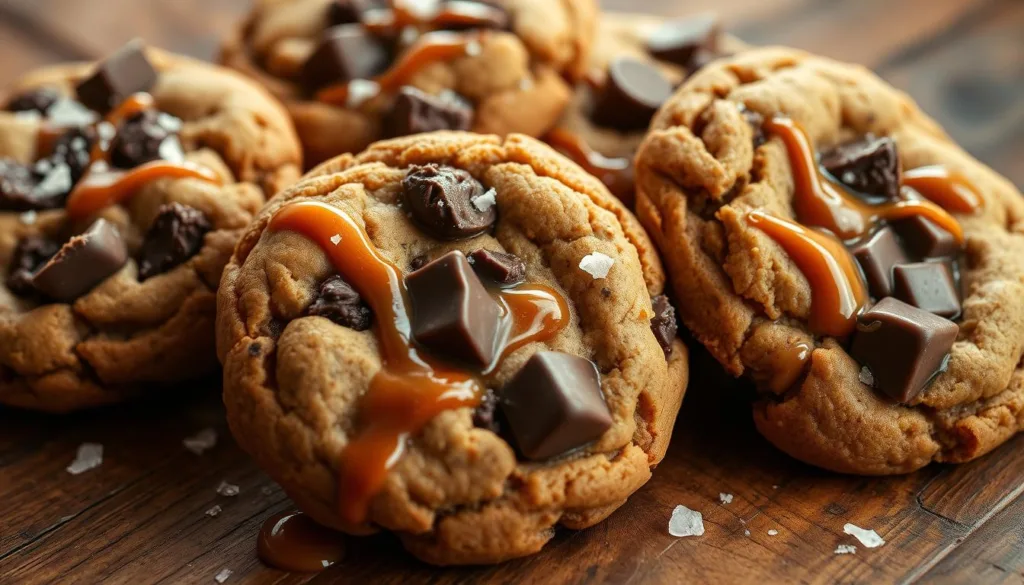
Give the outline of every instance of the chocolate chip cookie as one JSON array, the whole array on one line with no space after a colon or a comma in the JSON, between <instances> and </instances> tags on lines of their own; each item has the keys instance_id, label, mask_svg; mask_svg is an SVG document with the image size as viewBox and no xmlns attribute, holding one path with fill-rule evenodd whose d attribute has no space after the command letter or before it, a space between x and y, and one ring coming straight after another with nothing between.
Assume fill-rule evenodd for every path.
<instances>
[{"instance_id":1,"label":"chocolate chip cookie","mask_svg":"<svg viewBox=\"0 0 1024 585\"><path fill-rule=\"evenodd\" d=\"M777 446L803 461L838 471L862 474L892 474L912 471L933 461L964 462L989 452L1024 426L1024 371L1019 368L1024 340L1024 200L1017 188L963 151L906 96L864 69L782 47L749 51L708 65L685 83L657 114L637 157L638 215L664 255L683 321L731 374L752 378L760 394L753 411L758 429Z\"/></svg>"},{"instance_id":2,"label":"chocolate chip cookie","mask_svg":"<svg viewBox=\"0 0 1024 585\"><path fill-rule=\"evenodd\" d=\"M268 196L299 177L301 150L285 111L266 91L234 72L149 49L134 41L97 64L60 65L32 72L8 91L0 117L0 404L51 411L66 411L119 401L129 396L215 372L218 365L214 348L215 292L223 269L239 236Z\"/></svg>"},{"instance_id":3,"label":"chocolate chip cookie","mask_svg":"<svg viewBox=\"0 0 1024 585\"><path fill-rule=\"evenodd\" d=\"M466 130L503 135L514 131L538 137L553 126L571 99L570 81L580 79L585 72L596 25L597 9L595 0L500 0L476 1L430 0L260 0L241 29L223 45L223 63L254 77L284 101L296 125L310 164L344 153L357 152L382 138L439 130Z\"/></svg>"},{"instance_id":4,"label":"chocolate chip cookie","mask_svg":"<svg viewBox=\"0 0 1024 585\"><path fill-rule=\"evenodd\" d=\"M687 352L676 336L675 310L663 295L663 274L655 250L635 218L596 180L540 142L521 135L500 137L441 131L378 143L362 153L332 159L274 198L243 237L225 273L218 299L218 350L225 367L225 400L230 426L239 442L312 518L325 525L356 534L379 528L395 531L413 554L436 565L492 563L537 552L553 535L555 525L581 529L605 519L645 482L664 454L687 381Z\"/></svg>"}]
</instances>

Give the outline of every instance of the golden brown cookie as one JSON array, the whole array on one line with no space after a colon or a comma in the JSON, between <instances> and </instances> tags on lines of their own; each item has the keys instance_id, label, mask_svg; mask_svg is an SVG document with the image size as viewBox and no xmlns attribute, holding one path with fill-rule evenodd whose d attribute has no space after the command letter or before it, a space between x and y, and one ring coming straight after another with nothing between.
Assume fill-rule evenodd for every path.
<instances>
[{"instance_id":1,"label":"golden brown cookie","mask_svg":"<svg viewBox=\"0 0 1024 585\"><path fill-rule=\"evenodd\" d=\"M254 77L285 102L296 126L311 165L342 153L359 151L381 138L434 130L468 130L502 135L513 132L539 136L552 127L571 98L570 81L584 75L596 25L597 7L594 0L507 0L427 3L343 0L260 0L239 30L223 44L222 60L226 65Z\"/></svg>"},{"instance_id":2,"label":"golden brown cookie","mask_svg":"<svg viewBox=\"0 0 1024 585\"><path fill-rule=\"evenodd\" d=\"M906 473L934 461L964 462L989 452L1024 426L1024 375L1019 367L1024 341L1024 226L1024 200L1014 186L960 149L907 97L865 69L785 48L756 49L712 64L687 81L657 115L637 157L638 215L664 256L684 323L732 375L752 377L761 393L754 410L757 427L772 442L798 459L841 472L879 474Z\"/></svg>"},{"instance_id":3,"label":"golden brown cookie","mask_svg":"<svg viewBox=\"0 0 1024 585\"><path fill-rule=\"evenodd\" d=\"M65 411L112 402L217 371L214 345L215 289L238 236L269 195L299 177L302 154L286 112L265 90L233 72L131 43L100 64L59 65L32 72L7 91L6 111L0 112L0 362L0 404L51 411Z\"/></svg>"},{"instance_id":4,"label":"golden brown cookie","mask_svg":"<svg viewBox=\"0 0 1024 585\"><path fill-rule=\"evenodd\" d=\"M230 426L238 441L305 511L322 524L356 534L378 529L394 530L415 555L434 564L493 563L537 552L553 535L556 524L581 529L605 519L645 482L665 451L687 381L687 351L675 336L674 315L663 294L663 276L657 254L637 221L598 181L535 139L446 132L380 142L359 155L344 155L325 163L269 203L243 238L226 272L219 294L218 349L225 367L225 398Z\"/></svg>"}]
</instances>

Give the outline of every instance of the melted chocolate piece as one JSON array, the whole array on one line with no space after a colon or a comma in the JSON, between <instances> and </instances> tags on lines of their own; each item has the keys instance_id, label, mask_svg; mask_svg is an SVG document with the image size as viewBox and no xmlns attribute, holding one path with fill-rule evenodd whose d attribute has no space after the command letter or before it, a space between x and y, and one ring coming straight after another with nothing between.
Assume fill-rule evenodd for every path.
<instances>
[{"instance_id":1,"label":"melted chocolate piece","mask_svg":"<svg viewBox=\"0 0 1024 585\"><path fill-rule=\"evenodd\" d=\"M62 97L60 92L53 87L43 86L18 95L14 97L8 102L6 107L7 111L16 112L26 112L33 111L45 116L50 107L56 103Z\"/></svg>"},{"instance_id":2,"label":"melted chocolate piece","mask_svg":"<svg viewBox=\"0 0 1024 585\"><path fill-rule=\"evenodd\" d=\"M387 68L390 57L384 44L358 24L347 24L329 28L324 34L317 48L303 66L300 76L303 84L310 92L335 83L341 83L356 79L369 79L382 72Z\"/></svg>"},{"instance_id":3,"label":"melted chocolate piece","mask_svg":"<svg viewBox=\"0 0 1024 585\"><path fill-rule=\"evenodd\" d=\"M474 272L464 254L456 251L443 256L406 277L406 285L413 310L411 318L412 332L416 342L436 354L484 368L491 364L497 356L501 310Z\"/></svg>"},{"instance_id":4,"label":"melted chocolate piece","mask_svg":"<svg viewBox=\"0 0 1024 585\"><path fill-rule=\"evenodd\" d=\"M370 328L372 320L372 313L370 309L363 301L358 292L339 275L335 275L328 278L320 285L318 298L310 305L306 315L324 317L339 325L358 331L364 331Z\"/></svg>"},{"instance_id":5,"label":"melted chocolate piece","mask_svg":"<svg viewBox=\"0 0 1024 585\"><path fill-rule=\"evenodd\" d=\"M448 166L429 164L412 168L403 180L402 202L415 223L429 234L440 239L454 240L476 235L490 228L497 218L496 206L487 207L486 211L481 211L474 203L474 199L484 194L485 190L482 184L466 171Z\"/></svg>"},{"instance_id":6,"label":"melted chocolate piece","mask_svg":"<svg viewBox=\"0 0 1024 585\"><path fill-rule=\"evenodd\" d=\"M893 202L899 198L901 177L900 164L895 141L888 137L877 137L869 134L862 139L837 146L821 155L820 164L834 178L860 194Z\"/></svg>"},{"instance_id":7,"label":"melted chocolate piece","mask_svg":"<svg viewBox=\"0 0 1024 585\"><path fill-rule=\"evenodd\" d=\"M894 296L910 305L948 319L952 319L959 315L961 308L959 296L950 266L943 262L924 262L897 265L893 270L894 288Z\"/></svg>"},{"instance_id":8,"label":"melted chocolate piece","mask_svg":"<svg viewBox=\"0 0 1024 585\"><path fill-rule=\"evenodd\" d=\"M112 224L103 219L97 219L85 233L73 237L45 264L34 273L32 280L34 287L49 298L62 302L71 302L85 294L108 277L118 272L127 260L128 254L125 244L117 228Z\"/></svg>"},{"instance_id":9,"label":"melted chocolate piece","mask_svg":"<svg viewBox=\"0 0 1024 585\"><path fill-rule=\"evenodd\" d=\"M905 248L911 255L917 258L938 258L954 256L961 247L952 233L944 229L934 222L920 215L893 223L895 228L901 237Z\"/></svg>"},{"instance_id":10,"label":"melted chocolate piece","mask_svg":"<svg viewBox=\"0 0 1024 585\"><path fill-rule=\"evenodd\" d=\"M139 256L139 278L143 281L155 275L166 272L186 261L201 250L205 234L213 228L205 215L197 209L174 202L161 206L145 237Z\"/></svg>"},{"instance_id":11,"label":"melted chocolate piece","mask_svg":"<svg viewBox=\"0 0 1024 585\"><path fill-rule=\"evenodd\" d=\"M870 237L857 243L851 247L850 251L857 260L863 270L871 295L877 299L892 296L892 275L894 266L910 261L891 227L883 227Z\"/></svg>"},{"instance_id":12,"label":"melted chocolate piece","mask_svg":"<svg viewBox=\"0 0 1024 585\"><path fill-rule=\"evenodd\" d=\"M441 130L468 130L472 124L473 108L462 98L452 92L445 92L437 96L430 95L412 86L403 86L396 97L391 110L385 120L386 135L394 137Z\"/></svg>"},{"instance_id":13,"label":"melted chocolate piece","mask_svg":"<svg viewBox=\"0 0 1024 585\"><path fill-rule=\"evenodd\" d=\"M328 22L333 26L348 24L357 24L361 21L363 13L370 10L384 7L384 3L379 1L371 0L334 0L329 4L328 11Z\"/></svg>"},{"instance_id":14,"label":"melted chocolate piece","mask_svg":"<svg viewBox=\"0 0 1024 585\"><path fill-rule=\"evenodd\" d=\"M483 279L502 287L511 287L524 283L526 275L526 265L517 255L483 249L479 249L473 252L468 256L468 260L475 272Z\"/></svg>"},{"instance_id":15,"label":"melted chocolate piece","mask_svg":"<svg viewBox=\"0 0 1024 585\"><path fill-rule=\"evenodd\" d=\"M656 67L646 62L620 56L610 63L606 83L597 97L591 119L599 125L626 132L642 130L648 126L652 117L657 110L672 94L672 86Z\"/></svg>"},{"instance_id":16,"label":"melted chocolate piece","mask_svg":"<svg viewBox=\"0 0 1024 585\"><path fill-rule=\"evenodd\" d=\"M670 355L672 351L672 344L676 337L678 331L678 327L675 310L670 301L666 295L659 295L652 298L652 307L654 311L654 315L651 321L651 328L656 338L663 350L666 356Z\"/></svg>"},{"instance_id":17,"label":"melted chocolate piece","mask_svg":"<svg viewBox=\"0 0 1024 585\"><path fill-rule=\"evenodd\" d=\"M533 355L502 391L500 406L505 419L519 449L525 457L531 460L546 460L599 439L612 426L612 418L602 394L599 373L594 363L586 359L561 352L543 351Z\"/></svg>"},{"instance_id":18,"label":"melted chocolate piece","mask_svg":"<svg viewBox=\"0 0 1024 585\"><path fill-rule=\"evenodd\" d=\"M10 271L6 283L7 288L13 293L20 296L30 296L36 292L32 282L32 274L60 250L60 244L50 239L37 235L31 235L20 240L14 250L10 265Z\"/></svg>"},{"instance_id":19,"label":"melted chocolate piece","mask_svg":"<svg viewBox=\"0 0 1024 585\"><path fill-rule=\"evenodd\" d=\"M118 130L110 145L110 161L114 167L129 169L154 160L165 159L176 161L180 160L182 149L178 140L177 132L180 127L180 120L172 116L153 110L144 110L125 120Z\"/></svg>"},{"instance_id":20,"label":"melted chocolate piece","mask_svg":"<svg viewBox=\"0 0 1024 585\"><path fill-rule=\"evenodd\" d=\"M914 400L936 375L945 369L950 351L958 333L959 327L951 321L912 306L893 297L887 297L860 315L850 349L850 355L871 372L875 387L896 401L905 404Z\"/></svg>"},{"instance_id":21,"label":"melted chocolate piece","mask_svg":"<svg viewBox=\"0 0 1024 585\"><path fill-rule=\"evenodd\" d=\"M672 21L663 25L648 38L647 49L654 57L677 65L689 71L694 71L707 62L701 55L714 56L718 51L718 43L720 27L717 17L712 14L703 14L692 18Z\"/></svg>"},{"instance_id":22,"label":"melted chocolate piece","mask_svg":"<svg viewBox=\"0 0 1024 585\"><path fill-rule=\"evenodd\" d=\"M149 91L156 82L158 74L145 55L143 42L136 40L126 44L97 65L95 71L77 86L77 94L80 102L95 111L105 113L114 108L131 95L135 93Z\"/></svg>"}]
</instances>

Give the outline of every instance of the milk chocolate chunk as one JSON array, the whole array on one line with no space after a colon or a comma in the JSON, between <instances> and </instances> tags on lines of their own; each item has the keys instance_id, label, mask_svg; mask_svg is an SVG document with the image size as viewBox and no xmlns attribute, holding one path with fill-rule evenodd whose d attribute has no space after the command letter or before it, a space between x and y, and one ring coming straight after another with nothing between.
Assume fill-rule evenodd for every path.
<instances>
[{"instance_id":1,"label":"milk chocolate chunk","mask_svg":"<svg viewBox=\"0 0 1024 585\"><path fill-rule=\"evenodd\" d=\"M501 310L474 272L465 255L456 251L443 256L407 276L406 284L412 307L412 331L415 341L435 354L479 367L485 367L493 362L497 354Z\"/></svg>"},{"instance_id":2,"label":"milk chocolate chunk","mask_svg":"<svg viewBox=\"0 0 1024 585\"><path fill-rule=\"evenodd\" d=\"M110 161L115 167L129 169L145 163L164 158L177 162L180 158L182 149L176 132L180 129L181 122L178 118L153 110L145 110L134 115L123 122L111 143L110 150Z\"/></svg>"},{"instance_id":3,"label":"milk chocolate chunk","mask_svg":"<svg viewBox=\"0 0 1024 585\"><path fill-rule=\"evenodd\" d=\"M442 130L469 130L473 117L473 108L464 100L453 92L447 91L437 96L431 95L411 86L403 86L399 92L385 121L386 132L388 136L395 137Z\"/></svg>"},{"instance_id":4,"label":"milk chocolate chunk","mask_svg":"<svg viewBox=\"0 0 1024 585\"><path fill-rule=\"evenodd\" d=\"M949 265L943 262L923 262L896 265L893 270L894 288L894 296L911 305L939 316L952 319L959 315L961 307L956 285Z\"/></svg>"},{"instance_id":5,"label":"milk chocolate chunk","mask_svg":"<svg viewBox=\"0 0 1024 585\"><path fill-rule=\"evenodd\" d=\"M8 277L6 283L7 288L13 293L20 296L29 296L36 292L32 282L32 276L35 271L44 264L60 250L60 244L48 238L36 235L32 235L21 239L16 246L12 255Z\"/></svg>"},{"instance_id":6,"label":"milk chocolate chunk","mask_svg":"<svg viewBox=\"0 0 1024 585\"><path fill-rule=\"evenodd\" d=\"M607 80L597 97L591 119L599 125L627 132L646 129L653 115L661 105L672 93L672 86L666 77L654 66L646 62L625 57L619 57L612 61L608 68Z\"/></svg>"},{"instance_id":7,"label":"milk chocolate chunk","mask_svg":"<svg viewBox=\"0 0 1024 585\"><path fill-rule=\"evenodd\" d=\"M859 242L851 247L850 251L857 260L863 270L871 295L877 299L892 296L892 272L895 265L910 262L893 230L889 227L884 227L868 238Z\"/></svg>"},{"instance_id":8,"label":"milk chocolate chunk","mask_svg":"<svg viewBox=\"0 0 1024 585\"><path fill-rule=\"evenodd\" d=\"M954 255L960 250L960 246L951 233L932 221L921 216L916 216L911 218L898 221L894 225L897 231L902 238L905 249L913 256L917 258L940 258Z\"/></svg>"},{"instance_id":9,"label":"milk chocolate chunk","mask_svg":"<svg viewBox=\"0 0 1024 585\"><path fill-rule=\"evenodd\" d=\"M123 46L97 65L94 72L77 86L77 93L79 101L91 109L101 113L108 112L134 93L149 91L157 81L157 73L145 55L143 42L135 40Z\"/></svg>"},{"instance_id":10,"label":"milk chocolate chunk","mask_svg":"<svg viewBox=\"0 0 1024 585\"><path fill-rule=\"evenodd\" d=\"M204 213L197 209L174 202L161 206L144 239L139 258L139 279L145 280L157 274L163 273L185 262L201 250L205 234L213 228Z\"/></svg>"},{"instance_id":11,"label":"milk chocolate chunk","mask_svg":"<svg viewBox=\"0 0 1024 585\"><path fill-rule=\"evenodd\" d=\"M672 63L691 71L698 69L703 63L699 57L701 53L712 55L718 52L718 41L720 29L717 17L712 14L703 14L695 17L667 22L651 34L647 42L648 52L658 59Z\"/></svg>"},{"instance_id":12,"label":"milk chocolate chunk","mask_svg":"<svg viewBox=\"0 0 1024 585\"><path fill-rule=\"evenodd\" d=\"M496 205L479 206L475 199L484 194L485 190L482 184L466 171L445 165L429 164L412 168L403 180L402 203L414 222L427 233L440 239L451 240L465 238L478 234L490 228L497 218Z\"/></svg>"},{"instance_id":13,"label":"milk chocolate chunk","mask_svg":"<svg viewBox=\"0 0 1024 585\"><path fill-rule=\"evenodd\" d=\"M372 320L372 314L370 308L365 304L357 291L339 275L328 277L320 286L318 296L307 311L307 315L324 317L339 325L358 331L364 331L370 328Z\"/></svg>"},{"instance_id":14,"label":"milk chocolate chunk","mask_svg":"<svg viewBox=\"0 0 1024 585\"><path fill-rule=\"evenodd\" d=\"M56 103L62 97L60 92L55 88L47 86L43 86L20 94L14 97L8 102L6 107L7 111L16 112L28 112L33 111L45 116L50 107Z\"/></svg>"},{"instance_id":15,"label":"milk chocolate chunk","mask_svg":"<svg viewBox=\"0 0 1024 585\"><path fill-rule=\"evenodd\" d=\"M491 282L502 287L511 287L524 283L526 275L526 267L524 262L516 255L484 249L478 249L467 257L473 269L483 280Z\"/></svg>"},{"instance_id":16,"label":"milk chocolate chunk","mask_svg":"<svg viewBox=\"0 0 1024 585\"><path fill-rule=\"evenodd\" d=\"M327 29L314 52L304 64L300 75L302 83L311 92L332 84L347 82L354 79L369 79L382 72L387 66L390 59L387 49L383 43L358 24L346 24Z\"/></svg>"},{"instance_id":17,"label":"milk chocolate chunk","mask_svg":"<svg viewBox=\"0 0 1024 585\"><path fill-rule=\"evenodd\" d=\"M823 153L820 159L820 165L833 177L859 194L891 201L897 200L900 194L901 170L895 142L892 138L868 135L859 140L839 145Z\"/></svg>"},{"instance_id":18,"label":"milk chocolate chunk","mask_svg":"<svg viewBox=\"0 0 1024 585\"><path fill-rule=\"evenodd\" d=\"M32 282L35 288L49 298L62 302L71 302L85 294L101 282L121 269L128 257L126 246L117 228L112 224L103 219L97 219L85 233L72 237L49 261L36 271L32 278Z\"/></svg>"},{"instance_id":19,"label":"milk chocolate chunk","mask_svg":"<svg viewBox=\"0 0 1024 585\"><path fill-rule=\"evenodd\" d=\"M676 337L678 331L678 327L675 310L670 301L666 295L658 295L651 299L654 312L651 322L651 328L658 342L662 348L666 356L670 355L672 351L672 344Z\"/></svg>"},{"instance_id":20,"label":"milk chocolate chunk","mask_svg":"<svg viewBox=\"0 0 1024 585\"><path fill-rule=\"evenodd\" d=\"M954 322L917 308L893 297L887 297L859 316L849 354L871 372L875 387L899 403L910 403L946 367L950 351L958 333L958 327Z\"/></svg>"},{"instance_id":21,"label":"milk chocolate chunk","mask_svg":"<svg viewBox=\"0 0 1024 585\"><path fill-rule=\"evenodd\" d=\"M613 421L602 392L599 373L594 363L584 358L560 352L542 351L533 355L502 391L499 405L518 448L525 457L531 460L546 460L599 439L611 426Z\"/></svg>"}]
</instances>

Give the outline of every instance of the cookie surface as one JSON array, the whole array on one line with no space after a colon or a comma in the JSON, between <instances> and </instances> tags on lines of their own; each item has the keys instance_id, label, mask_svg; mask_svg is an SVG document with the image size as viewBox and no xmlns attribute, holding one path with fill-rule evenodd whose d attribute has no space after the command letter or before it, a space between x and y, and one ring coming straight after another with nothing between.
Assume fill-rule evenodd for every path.
<instances>
[{"instance_id":1,"label":"cookie surface","mask_svg":"<svg viewBox=\"0 0 1024 585\"><path fill-rule=\"evenodd\" d=\"M0 112L0 155L5 164L0 209L0 404L60 412L113 402L178 381L198 378L217 371L214 343L215 292L222 271L241 232L269 195L299 176L302 154L287 115L270 94L235 72L146 48L150 67L141 63L143 50L131 45L111 58L132 64L64 64L32 72L7 91L8 111ZM149 89L124 101L125 106L113 96L133 83ZM92 112L74 100L77 85L88 78L92 86L79 86L78 97L112 112ZM94 197L76 197L75 190L88 184ZM117 123L101 120L124 115ZM61 184L50 194L47 187Z\"/></svg>"},{"instance_id":2,"label":"cookie surface","mask_svg":"<svg viewBox=\"0 0 1024 585\"><path fill-rule=\"evenodd\" d=\"M572 95L567 79L579 79L585 72L596 25L597 7L593 0L502 0L495 2L438 3L434 13L420 14L414 3L358 2L335 0L260 0L239 30L223 44L222 63L252 76L284 101L296 125L309 163L313 164L343 153L360 151L378 139L431 130L465 130L502 135L513 132L539 136L555 123ZM322 89L343 87L352 80L341 99L325 98ZM452 51L421 50L424 44L445 45L465 45ZM370 79L380 84L364 95ZM409 87L413 97L400 95Z\"/></svg>"},{"instance_id":3,"label":"cookie surface","mask_svg":"<svg viewBox=\"0 0 1024 585\"><path fill-rule=\"evenodd\" d=\"M1012 184L966 154L906 96L864 69L780 47L754 50L712 64L686 82L658 114L638 156L638 215L663 253L683 321L731 374L752 377L761 393L754 410L757 427L772 442L795 457L842 473L884 474L909 472L933 461L962 462L989 452L1024 426L1024 388L1019 364L1024 343L1021 259L1024 200ZM835 252L819 255L853 267L848 283L863 294L869 285L875 303L865 298L836 335L823 334L816 307L831 282L770 236L765 222L797 228L808 181L832 184L833 191L871 211L914 205L939 217L956 217L948 231L932 229L929 239L904 233L906 221L872 222L879 240L844 246L833 234L802 232ZM944 205L951 216L910 189L911 179L935 169L958 177L977 205ZM892 356L913 354L893 367L876 349L888 338L870 338L874 331L892 331L906 342L888 350ZM960 290L941 278L944 266L917 262L914 257L940 256L959 269ZM792 163L801 135L811 147L807 167ZM922 278L935 285L929 297L912 293ZM830 165L833 179L815 169ZM962 246L953 245L957 232L962 232ZM784 132L786 123L803 131ZM891 183L902 171L903 183Z\"/></svg>"},{"instance_id":4,"label":"cookie surface","mask_svg":"<svg viewBox=\"0 0 1024 585\"><path fill-rule=\"evenodd\" d=\"M538 141L516 134L505 139L464 133L436 133L378 143L359 155L345 155L322 165L271 201L244 237L225 274L218 300L218 349L225 367L225 398L230 426L240 443L307 513L323 524L355 534L381 528L398 532L409 551L435 564L492 563L533 553L552 537L555 524L582 529L603 520L643 484L664 455L687 380L687 353L664 318L663 275L656 253L636 219L594 179ZM435 411L419 398L409 403L410 412L430 412L421 424L406 427L389 466L371 457L368 430L385 428L373 406L382 402L382 380L388 379L414 352L436 368L452 368L491 391ZM542 319L544 332L490 360L489 299L546 290L563 306ZM454 212L442 231L409 198L427 191L448 201L441 209L457 209L462 188L494 203ZM374 469L385 472L373 490L354 490ZM450 306L466 307L454 317L466 326L453 333L446 316ZM601 391L561 402L559 397L597 384ZM407 325L417 344L394 353ZM530 422L557 412L558 423L550 428ZM311 212L335 223L313 226ZM392 274L392 290L373 279ZM397 286L407 287L406 296L388 297ZM405 405L411 394L399 393L394 399Z\"/></svg>"}]
</instances>

